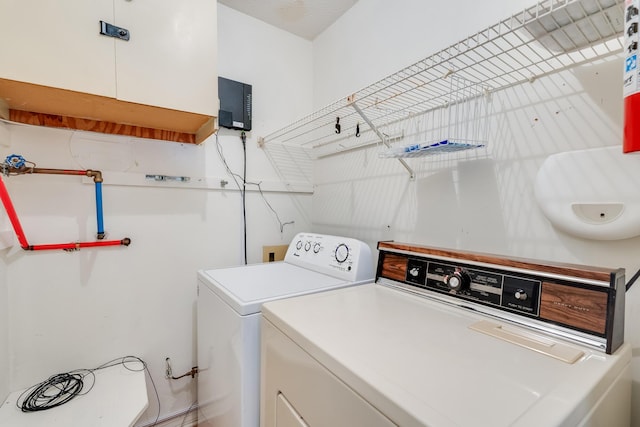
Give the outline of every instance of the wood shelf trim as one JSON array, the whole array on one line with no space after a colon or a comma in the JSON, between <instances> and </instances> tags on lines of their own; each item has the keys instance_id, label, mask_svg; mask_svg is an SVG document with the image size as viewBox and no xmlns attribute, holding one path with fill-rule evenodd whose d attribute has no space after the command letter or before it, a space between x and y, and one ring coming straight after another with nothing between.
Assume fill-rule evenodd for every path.
<instances>
[{"instance_id":1,"label":"wood shelf trim","mask_svg":"<svg viewBox=\"0 0 640 427\"><path fill-rule=\"evenodd\" d=\"M13 122L40 126L61 128L112 134L154 139L167 141L193 144L196 143L195 135L187 133L170 131L116 123L65 116L56 115L14 110L10 110L9 120Z\"/></svg>"},{"instance_id":2,"label":"wood shelf trim","mask_svg":"<svg viewBox=\"0 0 640 427\"><path fill-rule=\"evenodd\" d=\"M20 123L43 126L73 129L185 143L199 144L216 131L217 118L200 114L128 102L112 98L79 92L4 79L0 79L0 104L5 103L9 112L9 120Z\"/></svg>"}]
</instances>

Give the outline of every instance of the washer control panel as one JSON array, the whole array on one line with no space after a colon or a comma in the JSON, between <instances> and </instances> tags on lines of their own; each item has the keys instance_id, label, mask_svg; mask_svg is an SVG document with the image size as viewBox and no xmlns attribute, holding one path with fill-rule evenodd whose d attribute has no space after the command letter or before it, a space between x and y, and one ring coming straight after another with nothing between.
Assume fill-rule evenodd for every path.
<instances>
[{"instance_id":1,"label":"washer control panel","mask_svg":"<svg viewBox=\"0 0 640 427\"><path fill-rule=\"evenodd\" d=\"M366 243L352 238L310 233L298 233L290 244L285 257L286 262L349 281L356 281L373 280L375 271L370 247Z\"/></svg>"}]
</instances>

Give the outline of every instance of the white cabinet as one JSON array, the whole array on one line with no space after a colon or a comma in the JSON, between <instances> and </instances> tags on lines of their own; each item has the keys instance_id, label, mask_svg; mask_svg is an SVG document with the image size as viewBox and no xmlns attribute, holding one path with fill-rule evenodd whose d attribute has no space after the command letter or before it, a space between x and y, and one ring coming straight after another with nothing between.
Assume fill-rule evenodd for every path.
<instances>
[{"instance_id":1,"label":"white cabinet","mask_svg":"<svg viewBox=\"0 0 640 427\"><path fill-rule=\"evenodd\" d=\"M130 133L140 136L140 129L161 130L169 139L171 132L192 134L201 140L214 130L213 120L218 110L217 85L217 2L208 0L156 1L144 0L53 0L44 2L33 0L0 0L0 38L3 42L0 48L0 102L4 99L9 109L22 112L10 115L13 121L39 121L33 114L57 115L65 118L70 127L83 128L80 119L92 120L91 130L113 129L113 133L123 133L123 125L138 128ZM127 41L100 34L100 20L128 29L130 36Z\"/></svg>"},{"instance_id":2,"label":"white cabinet","mask_svg":"<svg viewBox=\"0 0 640 427\"><path fill-rule=\"evenodd\" d=\"M53 0L44 2L36 0L0 0L0 74L1 78L111 97L116 97L115 70L114 66L115 50L114 40L99 35L99 20L113 21L114 13L112 0Z\"/></svg>"},{"instance_id":3,"label":"white cabinet","mask_svg":"<svg viewBox=\"0 0 640 427\"><path fill-rule=\"evenodd\" d=\"M129 29L131 38L127 42L115 39L117 97L127 101L214 116L218 113L216 52L217 48L217 6L215 1L207 0L154 1L150 0L115 0L115 25Z\"/></svg>"}]
</instances>

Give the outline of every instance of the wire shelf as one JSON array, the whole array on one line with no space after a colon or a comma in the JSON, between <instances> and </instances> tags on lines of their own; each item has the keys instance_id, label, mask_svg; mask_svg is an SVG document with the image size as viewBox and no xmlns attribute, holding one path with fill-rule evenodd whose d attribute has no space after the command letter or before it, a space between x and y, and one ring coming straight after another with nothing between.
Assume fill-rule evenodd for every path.
<instances>
[{"instance_id":1,"label":"wire shelf","mask_svg":"<svg viewBox=\"0 0 640 427\"><path fill-rule=\"evenodd\" d=\"M474 142L465 142L444 140L438 142L414 144L407 146L393 148L379 154L380 157L385 158L405 158L420 157L439 154L456 152L484 147L485 144Z\"/></svg>"},{"instance_id":2,"label":"wire shelf","mask_svg":"<svg viewBox=\"0 0 640 427\"><path fill-rule=\"evenodd\" d=\"M623 48L622 36L624 28L624 0L546 0L483 30L391 75L321 109L263 138L264 145L279 144L307 148L315 158L354 148L345 142L356 134L356 125L361 135L373 132L384 139L380 130L422 114L456 103L464 102L477 95L461 89L459 94L452 94L448 78L452 74L474 86L481 86L486 93L520 84L553 73L597 60L621 52ZM456 139L447 134L436 142L449 141L444 146L449 146ZM337 117L342 128L340 133L334 132ZM356 143L355 147L371 145Z\"/></svg>"}]
</instances>

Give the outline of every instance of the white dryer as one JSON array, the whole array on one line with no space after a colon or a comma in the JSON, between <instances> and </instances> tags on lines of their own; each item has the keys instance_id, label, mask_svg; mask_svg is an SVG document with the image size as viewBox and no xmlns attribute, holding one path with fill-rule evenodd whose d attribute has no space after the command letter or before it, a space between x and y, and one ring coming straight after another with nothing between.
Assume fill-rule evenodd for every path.
<instances>
[{"instance_id":1,"label":"white dryer","mask_svg":"<svg viewBox=\"0 0 640 427\"><path fill-rule=\"evenodd\" d=\"M630 420L630 346L624 342L624 271L524 260L386 242L380 242L376 283L268 303L263 306L262 351L262 427L384 427L388 426L419 427L583 426L628 427Z\"/></svg>"},{"instance_id":2,"label":"white dryer","mask_svg":"<svg viewBox=\"0 0 640 427\"><path fill-rule=\"evenodd\" d=\"M277 262L198 271L197 334L199 426L216 427L257 427L259 423L260 339L261 304L269 301L345 287L372 281L374 273L371 249L363 242L349 238L300 232L292 241L282 262Z\"/></svg>"}]
</instances>

